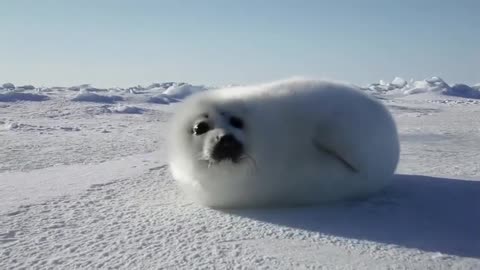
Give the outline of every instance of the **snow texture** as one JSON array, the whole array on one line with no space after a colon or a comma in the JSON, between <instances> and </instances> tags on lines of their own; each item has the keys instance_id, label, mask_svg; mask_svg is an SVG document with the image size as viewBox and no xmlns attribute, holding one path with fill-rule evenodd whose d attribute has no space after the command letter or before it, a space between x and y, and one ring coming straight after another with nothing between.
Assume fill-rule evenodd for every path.
<instances>
[{"instance_id":1,"label":"snow texture","mask_svg":"<svg viewBox=\"0 0 480 270\"><path fill-rule=\"evenodd\" d=\"M439 79L423 83L426 91L409 96L404 90L422 85L413 81L401 88L377 84L364 89L379 98L391 111L398 125L401 143L401 159L392 185L369 199L303 208L283 208L220 211L202 207L187 200L174 183L167 166L165 137L177 104L167 106L146 102L149 97L163 93L158 87L137 89L140 94L133 94L124 89L108 90L125 98L121 105L143 108L143 114L109 113L116 105L70 101L78 92L65 87L43 88L50 98L41 102L0 102L0 247L0 269L90 269L94 268L147 269L480 269L480 210L480 162L480 134L480 100L449 95L443 92L445 86Z\"/></svg>"},{"instance_id":2,"label":"snow texture","mask_svg":"<svg viewBox=\"0 0 480 270\"><path fill-rule=\"evenodd\" d=\"M72 99L72 101L85 102L108 103L114 103L118 101L122 101L124 98L120 96L113 95L109 96L104 95L100 95L92 92L84 91L85 92L81 92L76 96Z\"/></svg>"},{"instance_id":3,"label":"snow texture","mask_svg":"<svg viewBox=\"0 0 480 270\"><path fill-rule=\"evenodd\" d=\"M135 106L119 105L112 109L113 112L117 113L134 114L142 114L145 110L141 108Z\"/></svg>"}]
</instances>

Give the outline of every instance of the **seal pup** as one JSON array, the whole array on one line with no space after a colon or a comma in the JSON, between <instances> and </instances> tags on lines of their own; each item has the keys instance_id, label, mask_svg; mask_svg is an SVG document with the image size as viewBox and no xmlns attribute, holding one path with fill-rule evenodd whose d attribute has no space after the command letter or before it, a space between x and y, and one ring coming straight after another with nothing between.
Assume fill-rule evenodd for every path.
<instances>
[{"instance_id":1,"label":"seal pup","mask_svg":"<svg viewBox=\"0 0 480 270\"><path fill-rule=\"evenodd\" d=\"M169 143L169 166L174 178L189 197L206 206L218 208L305 205L366 196L383 188L391 180L399 159L399 142L396 126L390 113L380 102L364 93L355 86L338 82L302 79L293 79L258 85L211 90L192 95L181 104L173 119Z\"/></svg>"}]
</instances>

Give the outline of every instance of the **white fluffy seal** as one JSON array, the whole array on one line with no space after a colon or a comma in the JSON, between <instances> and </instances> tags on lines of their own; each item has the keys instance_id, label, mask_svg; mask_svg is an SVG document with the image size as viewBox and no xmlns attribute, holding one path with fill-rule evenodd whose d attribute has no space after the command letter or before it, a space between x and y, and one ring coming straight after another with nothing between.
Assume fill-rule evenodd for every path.
<instances>
[{"instance_id":1,"label":"white fluffy seal","mask_svg":"<svg viewBox=\"0 0 480 270\"><path fill-rule=\"evenodd\" d=\"M169 140L169 165L174 178L191 198L207 206L219 208L309 204L364 196L381 189L390 181L399 160L399 142L395 124L390 114L382 104L352 86L335 82L298 79L246 87L239 87L208 91L196 94L185 100L174 117L172 131Z\"/></svg>"}]
</instances>

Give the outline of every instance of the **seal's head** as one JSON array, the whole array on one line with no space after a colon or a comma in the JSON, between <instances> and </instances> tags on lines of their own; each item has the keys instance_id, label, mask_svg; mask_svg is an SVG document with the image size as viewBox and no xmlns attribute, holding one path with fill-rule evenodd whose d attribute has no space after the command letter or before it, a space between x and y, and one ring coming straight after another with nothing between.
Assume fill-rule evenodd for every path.
<instances>
[{"instance_id":1,"label":"seal's head","mask_svg":"<svg viewBox=\"0 0 480 270\"><path fill-rule=\"evenodd\" d=\"M245 121L245 109L240 102L230 102L224 104L220 101L203 98L204 94L199 97L188 100L184 107L189 109L181 109L174 124L173 141L175 145L170 146L176 151L170 154L178 157L177 161L182 161L182 163L191 163L190 166L211 168L218 167L229 164L234 165L239 165L247 157L246 131L248 127Z\"/></svg>"},{"instance_id":2,"label":"seal's head","mask_svg":"<svg viewBox=\"0 0 480 270\"><path fill-rule=\"evenodd\" d=\"M243 129L245 128L243 120L240 116L234 115L226 111L216 109L203 113L197 116L193 121L189 129L190 137L190 142L194 151L199 153L198 159L209 162L210 164L228 161L235 163L240 161L244 154L244 142Z\"/></svg>"},{"instance_id":3,"label":"seal's head","mask_svg":"<svg viewBox=\"0 0 480 270\"><path fill-rule=\"evenodd\" d=\"M254 150L255 137L250 108L240 99L235 99L230 96L224 99L223 92L211 91L196 94L179 104L172 122L169 144L169 166L173 177L182 188L188 197L202 204L214 207L226 207L232 203L247 204L250 200L252 192L250 187L255 187L247 183L255 180L253 176L258 172L256 158Z\"/></svg>"}]
</instances>

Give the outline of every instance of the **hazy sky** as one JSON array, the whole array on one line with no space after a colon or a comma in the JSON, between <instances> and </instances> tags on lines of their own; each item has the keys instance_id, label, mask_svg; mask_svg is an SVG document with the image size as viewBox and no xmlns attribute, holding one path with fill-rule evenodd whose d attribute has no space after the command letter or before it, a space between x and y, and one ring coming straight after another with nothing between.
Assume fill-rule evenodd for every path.
<instances>
[{"instance_id":1,"label":"hazy sky","mask_svg":"<svg viewBox=\"0 0 480 270\"><path fill-rule=\"evenodd\" d=\"M0 82L54 86L66 86L90 82L97 86L127 86L162 81L182 81L205 84L251 83L301 75L336 79L364 84L384 79L391 80L395 76L420 79L435 75L442 77L449 83L462 82L470 84L480 82L480 1L372 0L331 1L231 0L154 1L88 0L55 1L43 0L0 0Z\"/></svg>"}]
</instances>

